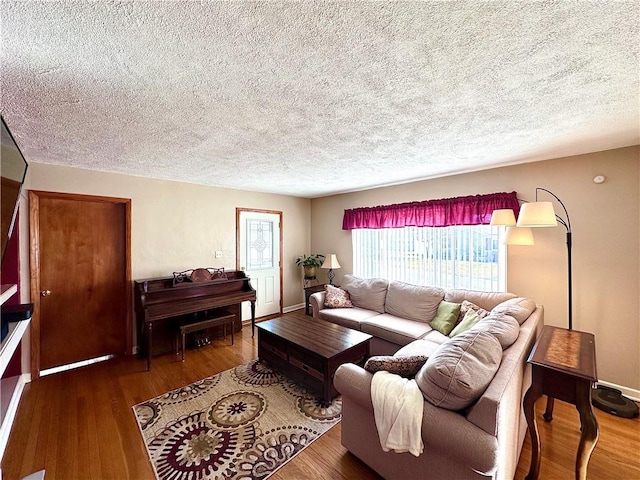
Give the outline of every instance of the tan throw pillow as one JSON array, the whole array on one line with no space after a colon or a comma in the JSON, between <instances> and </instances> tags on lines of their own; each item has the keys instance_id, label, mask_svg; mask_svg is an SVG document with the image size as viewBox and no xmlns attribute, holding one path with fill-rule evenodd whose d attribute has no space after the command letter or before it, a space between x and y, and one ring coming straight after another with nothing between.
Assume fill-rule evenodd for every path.
<instances>
[{"instance_id":1,"label":"tan throw pillow","mask_svg":"<svg viewBox=\"0 0 640 480\"><path fill-rule=\"evenodd\" d=\"M340 288L329 285L325 285L325 295L324 306L327 308L352 308L353 305L349 297L349 293L345 291Z\"/></svg>"},{"instance_id":2,"label":"tan throw pillow","mask_svg":"<svg viewBox=\"0 0 640 480\"><path fill-rule=\"evenodd\" d=\"M416 374L424 365L428 358L426 355L415 355L413 356L398 357L392 356L374 356L369 358L366 362L364 368L368 371L372 373L380 371L387 371L391 373L399 375L406 378L413 378Z\"/></svg>"},{"instance_id":3,"label":"tan throw pillow","mask_svg":"<svg viewBox=\"0 0 640 480\"><path fill-rule=\"evenodd\" d=\"M467 331L443 344L435 351L416 375L415 379L426 400L436 406L451 410L460 410L473 404L483 394L498 370L502 357L502 348L498 340L488 332L480 331Z\"/></svg>"}]
</instances>

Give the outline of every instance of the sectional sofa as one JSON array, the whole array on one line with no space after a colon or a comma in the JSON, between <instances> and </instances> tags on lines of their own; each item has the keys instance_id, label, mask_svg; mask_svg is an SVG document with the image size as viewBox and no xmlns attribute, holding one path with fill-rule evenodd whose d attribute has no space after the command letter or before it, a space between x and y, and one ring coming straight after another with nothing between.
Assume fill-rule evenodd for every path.
<instances>
[{"instance_id":1,"label":"sectional sofa","mask_svg":"<svg viewBox=\"0 0 640 480\"><path fill-rule=\"evenodd\" d=\"M424 395L422 425L423 453L419 456L382 450L378 436L371 397L371 385L374 372L353 364L342 365L335 374L334 386L343 395L342 444L386 479L513 479L526 432L522 400L531 380L527 359L543 322L543 308L529 299L502 292L482 292L456 289L446 290L378 279L362 279L346 274L341 286L352 306L332 308L325 306L325 291L310 296L314 317L372 334L371 355L403 361L423 357L428 359L413 376ZM449 323L443 327L442 311L447 313ZM459 305L465 316L453 311Z\"/></svg>"}]
</instances>

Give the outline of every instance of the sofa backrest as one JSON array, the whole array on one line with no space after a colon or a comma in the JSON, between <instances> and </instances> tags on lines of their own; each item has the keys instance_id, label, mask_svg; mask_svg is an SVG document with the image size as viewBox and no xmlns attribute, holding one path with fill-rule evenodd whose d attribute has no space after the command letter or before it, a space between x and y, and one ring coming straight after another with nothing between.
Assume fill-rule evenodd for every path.
<instances>
[{"instance_id":1,"label":"sofa backrest","mask_svg":"<svg viewBox=\"0 0 640 480\"><path fill-rule=\"evenodd\" d=\"M507 292L490 292L462 289L450 289L445 291L444 300L449 302L460 303L465 300L469 301L482 308L489 311L499 304L507 300L518 297L515 294Z\"/></svg>"},{"instance_id":2,"label":"sofa backrest","mask_svg":"<svg viewBox=\"0 0 640 480\"><path fill-rule=\"evenodd\" d=\"M440 303L444 297L444 290L438 287L420 286L397 281L393 281L389 283L385 305L385 309L386 313L411 320L424 323L428 323L435 317Z\"/></svg>"},{"instance_id":3,"label":"sofa backrest","mask_svg":"<svg viewBox=\"0 0 640 480\"><path fill-rule=\"evenodd\" d=\"M351 301L355 307L371 310L381 313L385 313L385 302L387 294L388 283L387 280L377 278L369 279L364 279L348 274L343 277L341 288L349 293Z\"/></svg>"},{"instance_id":4,"label":"sofa backrest","mask_svg":"<svg viewBox=\"0 0 640 480\"><path fill-rule=\"evenodd\" d=\"M503 479L513 478L523 440L526 432L526 422L524 418L522 406L523 396L531 382L531 368L527 363L527 359L532 349L538 334L544 322L544 312L542 306L538 306L535 310L520 327L520 334L515 343L504 351L500 367L490 384L478 401L468 409L466 419L488 433L497 436L499 449L498 457L505 459L506 465L502 465L502 470L497 473L496 478Z\"/></svg>"}]
</instances>

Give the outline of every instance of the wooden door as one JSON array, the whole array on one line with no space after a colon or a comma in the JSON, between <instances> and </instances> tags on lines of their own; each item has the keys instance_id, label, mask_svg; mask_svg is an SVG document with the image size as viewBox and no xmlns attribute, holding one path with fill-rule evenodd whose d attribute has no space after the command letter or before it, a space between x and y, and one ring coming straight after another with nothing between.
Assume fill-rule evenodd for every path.
<instances>
[{"instance_id":1,"label":"wooden door","mask_svg":"<svg viewBox=\"0 0 640 480\"><path fill-rule=\"evenodd\" d=\"M30 195L32 298L34 305L34 323L32 343L32 374L38 375L41 370L112 354L122 354L131 350L131 305L129 240L130 200L32 191Z\"/></svg>"},{"instance_id":2,"label":"wooden door","mask_svg":"<svg viewBox=\"0 0 640 480\"><path fill-rule=\"evenodd\" d=\"M256 291L256 299L255 314L257 318L280 315L282 311L281 293L282 289L281 254L282 249L281 240L281 227L282 213L273 211L237 209L237 260L241 269L251 278L251 284ZM250 318L248 302L244 302L242 307L243 311L242 318Z\"/></svg>"}]
</instances>

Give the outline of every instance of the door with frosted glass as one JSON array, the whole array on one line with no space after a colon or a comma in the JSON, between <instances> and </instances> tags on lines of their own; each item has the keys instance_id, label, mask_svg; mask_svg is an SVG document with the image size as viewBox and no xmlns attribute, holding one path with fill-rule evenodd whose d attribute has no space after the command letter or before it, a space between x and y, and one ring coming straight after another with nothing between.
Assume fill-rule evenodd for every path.
<instances>
[{"instance_id":1,"label":"door with frosted glass","mask_svg":"<svg viewBox=\"0 0 640 480\"><path fill-rule=\"evenodd\" d=\"M281 213L277 212L238 209L238 254L239 266L251 279L251 284L256 291L256 318L281 314L281 293L280 246L281 240L280 235ZM242 307L242 318L250 318L249 303L245 302Z\"/></svg>"}]
</instances>

